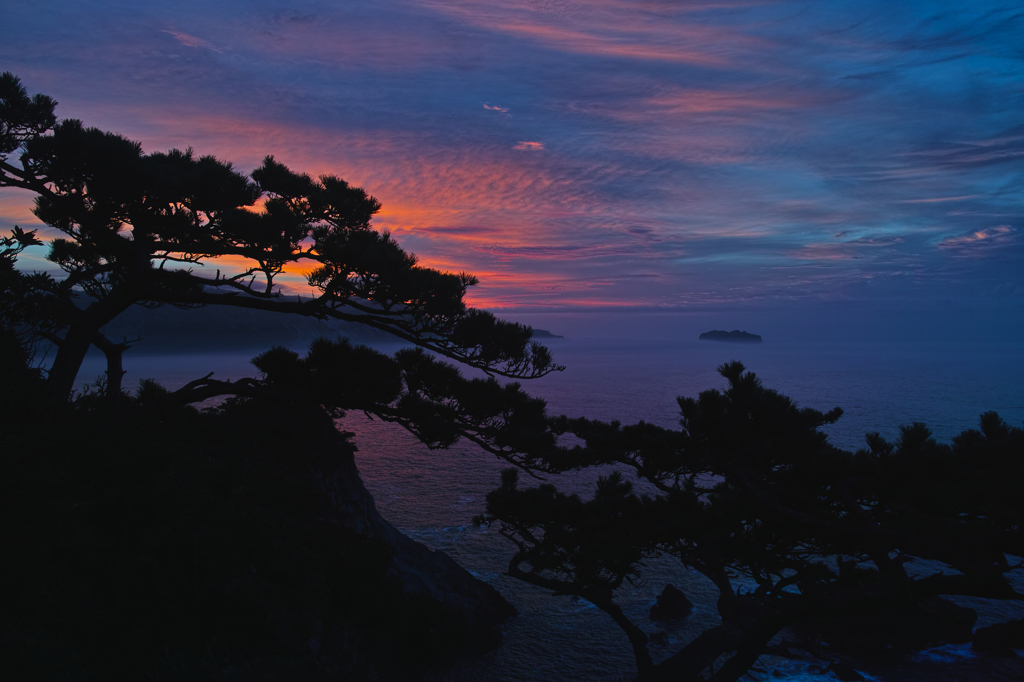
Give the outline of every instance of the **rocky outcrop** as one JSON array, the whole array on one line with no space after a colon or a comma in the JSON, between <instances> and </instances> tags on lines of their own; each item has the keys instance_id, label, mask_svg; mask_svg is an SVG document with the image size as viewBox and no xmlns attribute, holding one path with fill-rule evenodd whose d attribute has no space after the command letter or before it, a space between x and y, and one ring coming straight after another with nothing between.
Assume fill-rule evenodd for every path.
<instances>
[{"instance_id":1,"label":"rocky outcrop","mask_svg":"<svg viewBox=\"0 0 1024 682\"><path fill-rule=\"evenodd\" d=\"M963 607L940 597L931 597L908 609L880 615L803 620L790 627L795 631L812 639L826 641L837 650L865 658L903 651L916 651L944 644L959 644L971 641L973 628L978 616L974 609Z\"/></svg>"},{"instance_id":2,"label":"rocky outcrop","mask_svg":"<svg viewBox=\"0 0 1024 682\"><path fill-rule=\"evenodd\" d=\"M972 638L972 646L975 651L1005 655L1014 655L1014 649L1024 649L1024 618L977 629Z\"/></svg>"},{"instance_id":3,"label":"rocky outcrop","mask_svg":"<svg viewBox=\"0 0 1024 682\"><path fill-rule=\"evenodd\" d=\"M841 682L864 682L865 677L848 664L840 662L833 662L826 668L825 672L830 673Z\"/></svg>"},{"instance_id":4,"label":"rocky outcrop","mask_svg":"<svg viewBox=\"0 0 1024 682\"><path fill-rule=\"evenodd\" d=\"M693 607L692 603L682 591L668 583L649 612L649 616L652 621L668 621L680 619L689 614Z\"/></svg>"},{"instance_id":5,"label":"rocky outcrop","mask_svg":"<svg viewBox=\"0 0 1024 682\"><path fill-rule=\"evenodd\" d=\"M37 410L26 415L23 428L10 431L4 452L4 523L0 524L0 542L8 551L0 565L0 598L6 618L0 630L0 653L6 670L25 672L17 679L407 680L495 644L514 609L495 591L443 555L409 539L381 518L356 469L353 445L324 412L253 400L225 403L218 411L200 411L146 402L112 422L82 409L62 418L57 429Z\"/></svg>"},{"instance_id":6,"label":"rocky outcrop","mask_svg":"<svg viewBox=\"0 0 1024 682\"><path fill-rule=\"evenodd\" d=\"M501 625L517 615L517 611L492 587L474 577L443 552L432 550L404 535L380 516L372 496L366 489L359 476L351 446L342 434L336 432L324 434L325 452L314 460L317 469L314 473L331 501L337 522L365 537L382 541L393 557L389 570L409 594L427 597L438 601L458 620L464 624L471 640L466 644L473 648L487 648L495 645L501 640Z\"/></svg>"}]
</instances>

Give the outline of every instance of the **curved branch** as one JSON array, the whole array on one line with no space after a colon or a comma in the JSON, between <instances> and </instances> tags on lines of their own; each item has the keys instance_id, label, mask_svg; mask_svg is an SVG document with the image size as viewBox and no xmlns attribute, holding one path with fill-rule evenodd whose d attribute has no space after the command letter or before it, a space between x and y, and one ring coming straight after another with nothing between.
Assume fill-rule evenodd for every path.
<instances>
[{"instance_id":1,"label":"curved branch","mask_svg":"<svg viewBox=\"0 0 1024 682\"><path fill-rule=\"evenodd\" d=\"M607 613L618 626L625 632L632 646L638 670L642 676L654 667L647 647L649 639L646 633L626 617L620 607L612 601L610 594L604 595L593 589L580 587L572 583L541 576L533 572L523 571L519 566L526 560L523 552L519 551L510 562L508 572L510 576L540 587L551 590L557 594L573 595L588 601Z\"/></svg>"},{"instance_id":2,"label":"curved branch","mask_svg":"<svg viewBox=\"0 0 1024 682\"><path fill-rule=\"evenodd\" d=\"M459 346L442 342L432 337L435 333L428 328L420 331L408 331L394 320L378 317L378 313L366 314L347 314L325 305L321 299L313 299L304 302L288 301L277 295L254 297L245 297L234 294L218 294L202 291L170 291L150 288L140 294L139 298L159 303L207 305L225 305L249 309L296 314L323 320L329 318L349 322L356 322L388 333L398 338L477 368L491 374L520 379L537 378L561 369L561 366L552 364L545 368L517 371L517 365L508 363L503 367L496 364L502 360L490 363L480 359L479 355L458 350ZM211 280L190 276L212 286L216 286Z\"/></svg>"}]
</instances>

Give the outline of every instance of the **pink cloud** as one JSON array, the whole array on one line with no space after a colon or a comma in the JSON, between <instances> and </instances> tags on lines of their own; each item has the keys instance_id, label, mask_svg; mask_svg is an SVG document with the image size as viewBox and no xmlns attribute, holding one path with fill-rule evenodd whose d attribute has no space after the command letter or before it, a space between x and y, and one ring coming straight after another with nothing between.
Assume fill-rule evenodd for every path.
<instances>
[{"instance_id":1,"label":"pink cloud","mask_svg":"<svg viewBox=\"0 0 1024 682\"><path fill-rule=\"evenodd\" d=\"M640 12L634 2L594 1L583 6L561 5L554 7L508 3L453 2L439 3L430 1L423 3L435 11L456 17L469 24L543 44L547 48L568 53L709 66L724 66L730 63L738 51L768 46L769 41L742 33L728 26L714 26L701 22L697 15L680 22L678 15L682 13L698 13L711 7L721 7L722 3L687 5L672 3L659 8L648 4Z\"/></svg>"},{"instance_id":2,"label":"pink cloud","mask_svg":"<svg viewBox=\"0 0 1024 682\"><path fill-rule=\"evenodd\" d=\"M552 221L590 216L603 211L571 178L572 170L559 170L557 158L539 166L535 156L496 146L484 150L460 147L413 132L346 132L198 112L183 105L181 109L134 107L125 120L145 121L138 130L117 126L128 137L142 140L146 152L193 145L197 152L235 161L241 170L253 169L268 152L295 169L315 174L334 173L378 196L385 206L373 223L380 229L391 229L407 249L418 254L422 265L452 272L467 271L478 275L485 284L473 288L469 299L475 306L515 300L544 301L559 291L584 291L594 285L573 284L570 276L540 272L530 264L563 260L555 256L568 240L581 239L574 261L611 252L597 244L615 234L615 228L593 223L552 231ZM0 194L0 218L32 227L31 195L21 192ZM289 293L309 293L304 281L305 263L276 279ZM207 263L203 271L236 272L251 264L238 259L221 259ZM527 150L544 149L540 142L525 144Z\"/></svg>"},{"instance_id":3,"label":"pink cloud","mask_svg":"<svg viewBox=\"0 0 1024 682\"><path fill-rule=\"evenodd\" d=\"M757 92L735 92L685 88L675 88L670 91L647 99L642 108L656 116L750 111L763 110L805 108L809 104L820 99L820 95L808 96L783 95L769 91Z\"/></svg>"},{"instance_id":4,"label":"pink cloud","mask_svg":"<svg viewBox=\"0 0 1024 682\"><path fill-rule=\"evenodd\" d=\"M799 260L816 261L839 261L852 260L860 258L851 248L844 244L824 243L806 245L799 250L791 251L787 254L792 258Z\"/></svg>"},{"instance_id":5,"label":"pink cloud","mask_svg":"<svg viewBox=\"0 0 1024 682\"><path fill-rule=\"evenodd\" d=\"M899 203L919 204L920 203L940 203L958 201L976 198L982 195L973 194L971 195L967 195L948 197L942 197L922 199L903 200Z\"/></svg>"},{"instance_id":6,"label":"pink cloud","mask_svg":"<svg viewBox=\"0 0 1024 682\"><path fill-rule=\"evenodd\" d=\"M727 61L720 56L698 49L686 49L673 45L648 44L636 39L630 40L622 36L610 37L582 31L576 31L563 28L516 22L512 22L494 27L512 34L531 38L552 48L573 53L620 57L643 60L698 64L709 66L724 66Z\"/></svg>"},{"instance_id":7,"label":"pink cloud","mask_svg":"<svg viewBox=\"0 0 1024 682\"><path fill-rule=\"evenodd\" d=\"M197 37L181 32L166 30L162 31L171 35L183 45L194 48L205 48L220 53L221 51L212 44L207 41Z\"/></svg>"},{"instance_id":8,"label":"pink cloud","mask_svg":"<svg viewBox=\"0 0 1024 682\"><path fill-rule=\"evenodd\" d=\"M902 243L904 239L898 236L882 236L880 237L863 237L838 243L834 242L808 244L797 250L790 251L788 255L796 260L819 261L833 261L856 260L864 258L868 252L861 249L877 249L881 247L892 247ZM838 239L845 235L845 230L833 236L833 239Z\"/></svg>"},{"instance_id":9,"label":"pink cloud","mask_svg":"<svg viewBox=\"0 0 1024 682\"><path fill-rule=\"evenodd\" d=\"M16 224L27 229L37 229L42 226L32 212L34 207L34 194L26 190L14 188L1 188L0 193L0 228L5 232Z\"/></svg>"}]
</instances>

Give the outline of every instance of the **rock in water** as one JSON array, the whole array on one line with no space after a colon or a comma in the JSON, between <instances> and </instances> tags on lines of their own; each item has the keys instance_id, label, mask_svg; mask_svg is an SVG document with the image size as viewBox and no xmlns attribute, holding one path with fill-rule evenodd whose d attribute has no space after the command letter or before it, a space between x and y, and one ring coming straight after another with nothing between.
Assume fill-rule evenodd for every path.
<instances>
[{"instance_id":1,"label":"rock in water","mask_svg":"<svg viewBox=\"0 0 1024 682\"><path fill-rule=\"evenodd\" d=\"M887 613L867 616L809 619L792 624L791 629L805 636L816 636L838 650L867 658L886 657L898 651L916 651L944 644L956 644L970 642L977 613L974 609L960 606L940 597L931 597L912 607Z\"/></svg>"},{"instance_id":2,"label":"rock in water","mask_svg":"<svg viewBox=\"0 0 1024 682\"><path fill-rule=\"evenodd\" d=\"M826 668L826 673L831 672L836 678L842 682L864 682L865 678L848 664L838 662L834 662Z\"/></svg>"},{"instance_id":3,"label":"rock in water","mask_svg":"<svg viewBox=\"0 0 1024 682\"><path fill-rule=\"evenodd\" d=\"M694 606L683 592L669 583L650 609L650 620L655 621L666 621L679 619L688 615Z\"/></svg>"},{"instance_id":4,"label":"rock in water","mask_svg":"<svg viewBox=\"0 0 1024 682\"><path fill-rule=\"evenodd\" d=\"M1013 654L1013 649L1024 649L1024 618L977 629L973 636L972 648L977 651L1007 655Z\"/></svg>"}]
</instances>

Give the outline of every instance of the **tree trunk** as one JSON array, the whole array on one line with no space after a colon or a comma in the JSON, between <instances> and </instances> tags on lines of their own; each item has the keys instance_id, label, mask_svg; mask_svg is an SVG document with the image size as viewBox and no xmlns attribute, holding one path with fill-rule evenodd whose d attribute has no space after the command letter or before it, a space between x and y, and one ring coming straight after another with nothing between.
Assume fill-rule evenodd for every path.
<instances>
[{"instance_id":1,"label":"tree trunk","mask_svg":"<svg viewBox=\"0 0 1024 682\"><path fill-rule=\"evenodd\" d=\"M764 654L769 641L784 628L789 620L775 614L771 614L761 618L745 631L738 649L723 665L711 679L715 682L736 682L748 673L755 664L760 656Z\"/></svg>"},{"instance_id":2,"label":"tree trunk","mask_svg":"<svg viewBox=\"0 0 1024 682\"><path fill-rule=\"evenodd\" d=\"M706 669L723 656L731 654L710 679L716 682L735 682L745 675L765 651L769 641L793 620L793 615L781 609L777 610L747 601L732 604L731 612L720 625L707 630L670 658L655 666L649 676L640 676L644 681L695 680Z\"/></svg>"},{"instance_id":3,"label":"tree trunk","mask_svg":"<svg viewBox=\"0 0 1024 682\"><path fill-rule=\"evenodd\" d=\"M128 345L112 343L99 332L100 328L115 318L132 305L133 299L120 295L111 295L95 302L83 310L76 307L69 298L62 302L66 313L73 321L60 344L49 374L46 396L47 402L52 409L59 409L66 405L71 395L80 369L90 345L95 345L103 350L107 357L107 396L120 395L123 372L121 364L121 355ZM111 385L116 387L116 394L112 393Z\"/></svg>"},{"instance_id":4,"label":"tree trunk","mask_svg":"<svg viewBox=\"0 0 1024 682\"><path fill-rule=\"evenodd\" d=\"M620 607L609 599L592 602L607 613L626 633L633 649L636 665L641 678L652 668L653 662L647 647L649 639L646 633L627 618L622 611Z\"/></svg>"},{"instance_id":5,"label":"tree trunk","mask_svg":"<svg viewBox=\"0 0 1024 682\"><path fill-rule=\"evenodd\" d=\"M81 365L90 346L94 330L89 329L83 325L72 325L68 330L58 349L52 366L49 371L48 382L46 390L46 399L49 406L53 409L63 408L69 400Z\"/></svg>"},{"instance_id":6,"label":"tree trunk","mask_svg":"<svg viewBox=\"0 0 1024 682\"><path fill-rule=\"evenodd\" d=\"M102 334L96 331L92 338L92 343L104 352L107 362L106 377L107 375L106 394L109 409L111 414L118 414L122 398L122 382L124 373L122 359L124 351L129 347L129 343L113 343Z\"/></svg>"},{"instance_id":7,"label":"tree trunk","mask_svg":"<svg viewBox=\"0 0 1024 682\"><path fill-rule=\"evenodd\" d=\"M115 414L119 411L122 395L122 381L124 373L122 361L123 353L126 347L120 344L111 344L103 348L107 361L107 368L106 372L107 378L106 395L111 413Z\"/></svg>"},{"instance_id":8,"label":"tree trunk","mask_svg":"<svg viewBox=\"0 0 1024 682\"><path fill-rule=\"evenodd\" d=\"M646 682L666 682L678 680L696 680L699 674L723 655L737 649L743 637L743 632L733 624L724 623L706 631L691 641L682 649L664 661L654 666L650 673L640 678Z\"/></svg>"}]
</instances>

